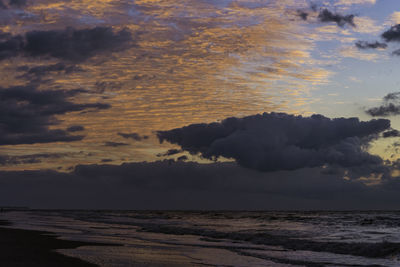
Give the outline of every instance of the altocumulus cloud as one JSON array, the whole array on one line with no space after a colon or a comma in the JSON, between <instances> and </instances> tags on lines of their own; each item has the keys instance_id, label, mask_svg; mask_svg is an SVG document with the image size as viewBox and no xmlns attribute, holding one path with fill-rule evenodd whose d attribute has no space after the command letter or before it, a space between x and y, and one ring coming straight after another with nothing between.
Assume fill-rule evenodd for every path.
<instances>
[{"instance_id":1,"label":"altocumulus cloud","mask_svg":"<svg viewBox=\"0 0 400 267\"><path fill-rule=\"evenodd\" d=\"M108 109L110 105L102 103L95 103L77 104L70 101L69 99L74 96L85 91L81 89L69 90L48 90L40 91L35 86L30 85L26 86L18 86L6 88L0 88L0 145L44 143L60 141L75 141L80 140L84 137L80 135L70 135L69 132L61 129L49 129L49 127L58 124L55 115L65 114L69 112L78 111L89 109Z\"/></svg>"},{"instance_id":2,"label":"altocumulus cloud","mask_svg":"<svg viewBox=\"0 0 400 267\"><path fill-rule=\"evenodd\" d=\"M9 36L0 41L0 59L4 59L14 57L19 55L35 57L52 57L74 62L80 62L99 54L107 52L113 52L122 50L128 47L132 39L131 33L125 29L114 32L111 27L94 27L96 28L82 29L68 28L64 30L32 31L25 33L25 35Z\"/></svg>"},{"instance_id":3,"label":"altocumulus cloud","mask_svg":"<svg viewBox=\"0 0 400 267\"><path fill-rule=\"evenodd\" d=\"M264 171L294 170L309 167L319 167L327 165L339 166L363 172L359 175L366 175L376 172L382 172L382 159L378 156L369 154L365 149L371 141L381 132L390 128L390 121L382 119L363 122L356 118L342 118L330 119L320 115L314 115L310 117L295 116L283 113L265 113L261 115L255 115L242 118L228 118L219 123L201 124L195 124L166 131L157 131L160 142L166 141L180 146L184 150L194 154L198 153L203 157L209 159L215 159L219 157L224 157L236 160L238 164L247 168Z\"/></svg>"}]
</instances>

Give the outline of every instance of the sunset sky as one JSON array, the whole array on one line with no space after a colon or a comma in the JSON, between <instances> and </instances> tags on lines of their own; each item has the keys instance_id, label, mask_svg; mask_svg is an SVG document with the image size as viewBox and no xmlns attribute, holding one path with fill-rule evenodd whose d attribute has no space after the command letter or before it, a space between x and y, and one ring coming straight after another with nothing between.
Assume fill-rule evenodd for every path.
<instances>
[{"instance_id":1,"label":"sunset sky","mask_svg":"<svg viewBox=\"0 0 400 267\"><path fill-rule=\"evenodd\" d=\"M125 208L234 208L242 209L278 208L330 208L370 208L396 208L399 202L396 189L400 189L399 170L400 100L400 3L395 0L343 0L317 1L295 0L252 0L244 1L222 0L104 0L94 1L0 0L0 204L42 207Z\"/></svg>"}]
</instances>

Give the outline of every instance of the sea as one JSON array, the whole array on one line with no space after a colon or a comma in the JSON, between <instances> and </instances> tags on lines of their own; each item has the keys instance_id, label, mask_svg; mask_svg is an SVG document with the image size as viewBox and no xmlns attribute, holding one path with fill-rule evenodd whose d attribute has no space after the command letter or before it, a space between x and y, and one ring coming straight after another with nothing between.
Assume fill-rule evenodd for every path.
<instances>
[{"instance_id":1,"label":"sea","mask_svg":"<svg viewBox=\"0 0 400 267\"><path fill-rule=\"evenodd\" d=\"M349 212L305 211L294 212L280 211L131 211L51 210L18 210L0 213L0 217L10 221L13 228L40 230L56 233L61 239L96 242L110 244L105 246L83 246L76 249L64 249L57 252L103 266L279 266L400 266L400 211L353 211Z\"/></svg>"}]
</instances>

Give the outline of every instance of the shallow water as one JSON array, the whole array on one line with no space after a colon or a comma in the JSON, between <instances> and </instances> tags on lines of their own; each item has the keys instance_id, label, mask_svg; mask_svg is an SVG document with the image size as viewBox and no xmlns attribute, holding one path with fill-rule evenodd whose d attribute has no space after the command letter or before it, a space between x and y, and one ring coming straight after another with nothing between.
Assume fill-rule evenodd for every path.
<instances>
[{"instance_id":1,"label":"shallow water","mask_svg":"<svg viewBox=\"0 0 400 267\"><path fill-rule=\"evenodd\" d=\"M66 239L89 241L124 245L103 247L87 246L72 250L61 250L64 254L80 258L104 266L320 266L400 266L400 212L239 212L201 212L143 211L59 211L17 211L2 213L2 217L13 222L13 227L54 232Z\"/></svg>"}]
</instances>

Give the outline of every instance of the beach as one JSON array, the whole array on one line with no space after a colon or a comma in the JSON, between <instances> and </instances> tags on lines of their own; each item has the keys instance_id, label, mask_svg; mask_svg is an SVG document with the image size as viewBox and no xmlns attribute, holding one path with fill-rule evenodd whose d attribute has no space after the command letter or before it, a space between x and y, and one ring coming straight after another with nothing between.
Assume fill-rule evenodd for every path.
<instances>
[{"instance_id":1,"label":"beach","mask_svg":"<svg viewBox=\"0 0 400 267\"><path fill-rule=\"evenodd\" d=\"M79 259L71 257L55 252L56 249L72 249L86 245L96 245L93 243L74 241L70 241L58 239L55 235L47 232L28 230L5 228L3 226L10 226L9 222L2 220L0 223L0 248L2 252L0 255L0 266L39 266L43 267L50 266L70 266L91 267L98 266Z\"/></svg>"},{"instance_id":2,"label":"beach","mask_svg":"<svg viewBox=\"0 0 400 267\"><path fill-rule=\"evenodd\" d=\"M6 266L102 266L106 267L123 266L230 266L234 267L263 266L273 267L318 266L376 266L397 267L400 263L400 212L393 211L343 212L296 212L202 211L117 211L85 210L29 210L5 212L1 217L13 224L3 226L0 231L2 248L6 251L0 258L0 263Z\"/></svg>"}]
</instances>

